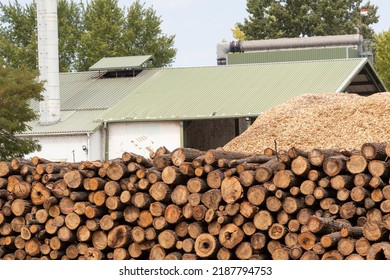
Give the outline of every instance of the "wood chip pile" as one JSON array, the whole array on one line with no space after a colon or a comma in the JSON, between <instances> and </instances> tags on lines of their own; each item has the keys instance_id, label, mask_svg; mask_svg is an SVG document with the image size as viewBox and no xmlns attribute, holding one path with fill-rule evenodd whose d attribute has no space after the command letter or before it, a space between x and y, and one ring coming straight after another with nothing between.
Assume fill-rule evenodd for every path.
<instances>
[{"instance_id":1,"label":"wood chip pile","mask_svg":"<svg viewBox=\"0 0 390 280\"><path fill-rule=\"evenodd\" d=\"M309 153L292 147L287 152L278 154L267 148L265 154L256 155L218 150L201 151L187 148L179 148L171 152L162 147L149 159L130 153L124 153L121 158L109 161L97 161L77 163L55 163L36 158L29 160L15 159L10 162L0 162L0 259L12 260L37 259L117 259L168 259L173 260L188 259L253 259L299 259L303 260L330 259L390 259L389 231L390 227L390 169L389 164L390 144L366 143L359 150L347 151L313 149Z\"/></svg>"},{"instance_id":2,"label":"wood chip pile","mask_svg":"<svg viewBox=\"0 0 390 280\"><path fill-rule=\"evenodd\" d=\"M260 115L253 124L243 133L224 146L225 151L239 151L251 153L260 153L266 148L275 146L274 142L276 139L278 150L285 150L292 146L308 151L315 148L326 149L335 148L352 150L357 149L366 142L385 142L390 141L390 128L389 124L390 108L390 93L379 93L366 97L354 94L338 93L328 94L308 94L297 97L284 104L276 106Z\"/></svg>"}]
</instances>

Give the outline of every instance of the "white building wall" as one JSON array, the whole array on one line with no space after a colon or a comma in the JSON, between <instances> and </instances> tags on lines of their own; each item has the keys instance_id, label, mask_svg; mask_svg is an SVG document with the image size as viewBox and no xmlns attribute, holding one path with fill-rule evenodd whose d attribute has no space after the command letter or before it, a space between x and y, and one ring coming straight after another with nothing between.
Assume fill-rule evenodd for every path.
<instances>
[{"instance_id":1,"label":"white building wall","mask_svg":"<svg viewBox=\"0 0 390 280\"><path fill-rule=\"evenodd\" d=\"M100 129L92 134L89 135L90 139L89 140L89 160L104 160L104 148L102 131Z\"/></svg>"},{"instance_id":2,"label":"white building wall","mask_svg":"<svg viewBox=\"0 0 390 280\"><path fill-rule=\"evenodd\" d=\"M108 155L110 159L120 157L126 151L149 157L149 149L155 150L159 147L164 146L171 150L181 146L181 129L179 121L163 121L161 122L145 122L111 123L108 124L108 132L109 153Z\"/></svg>"},{"instance_id":3,"label":"white building wall","mask_svg":"<svg viewBox=\"0 0 390 280\"><path fill-rule=\"evenodd\" d=\"M99 131L89 135L86 134L65 135L55 136L35 136L34 139L39 141L39 142L42 147L41 151L31 153L25 156L25 158L29 158L36 156L54 161L78 162L82 161L103 159L103 150L101 137L101 132Z\"/></svg>"}]
</instances>

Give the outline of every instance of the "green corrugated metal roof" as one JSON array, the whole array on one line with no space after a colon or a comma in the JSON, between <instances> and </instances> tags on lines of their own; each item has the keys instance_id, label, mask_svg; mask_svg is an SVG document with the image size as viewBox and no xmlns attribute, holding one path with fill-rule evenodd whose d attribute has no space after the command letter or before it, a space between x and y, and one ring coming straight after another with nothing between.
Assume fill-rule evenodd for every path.
<instances>
[{"instance_id":1,"label":"green corrugated metal roof","mask_svg":"<svg viewBox=\"0 0 390 280\"><path fill-rule=\"evenodd\" d=\"M147 79L152 74L147 71L143 71L135 77L111 78L103 78L99 79L95 78L84 82L84 83L77 86L75 85L66 85L62 86L63 79L62 75L60 78L61 82L60 81L61 109L64 110L83 110L102 109L106 109L111 107L122 99ZM66 91L63 102L63 97L62 87ZM67 92L72 88L74 92Z\"/></svg>"},{"instance_id":2,"label":"green corrugated metal roof","mask_svg":"<svg viewBox=\"0 0 390 280\"><path fill-rule=\"evenodd\" d=\"M45 126L40 125L38 120L26 123L33 129L22 134L23 135L35 135L66 134L92 133L102 124L93 121L101 117L104 110L93 110L91 111L61 111L61 121L56 124Z\"/></svg>"},{"instance_id":3,"label":"green corrugated metal roof","mask_svg":"<svg viewBox=\"0 0 390 280\"><path fill-rule=\"evenodd\" d=\"M153 75L153 71L143 71L135 77L113 78L100 78L105 72L90 71L92 72L66 73L60 73L60 80L61 116L61 121L57 124L46 126L41 126L38 121L30 122L32 130L25 133L29 135L38 134L57 134L86 133L94 131L101 124L93 121L99 119L104 110L111 107L117 103L130 93L150 76ZM38 102L32 102L30 106L38 112L39 106Z\"/></svg>"},{"instance_id":4,"label":"green corrugated metal roof","mask_svg":"<svg viewBox=\"0 0 390 280\"><path fill-rule=\"evenodd\" d=\"M60 75L61 107L61 123L47 126L41 126L38 121L29 123L33 130L23 135L89 133L99 128L102 121L128 121L173 120L227 118L250 116L257 116L273 106L284 102L298 95L306 93L318 93L337 92L345 90L365 66L373 70L367 59L350 59L346 60L337 60L238 65L189 68L168 68L144 70L138 76L130 78L101 78L99 72L69 73Z\"/></svg>"},{"instance_id":5,"label":"green corrugated metal roof","mask_svg":"<svg viewBox=\"0 0 390 280\"><path fill-rule=\"evenodd\" d=\"M93 71L112 70L136 69L141 69L143 65L153 58L152 55L144 55L140 56L136 56L116 57L107 57L103 58L89 68L89 70Z\"/></svg>"},{"instance_id":6,"label":"green corrugated metal roof","mask_svg":"<svg viewBox=\"0 0 390 280\"><path fill-rule=\"evenodd\" d=\"M92 72L69 73L60 73L60 92L61 110L96 110L106 109L112 106L147 79L152 73L147 71L143 71L135 77L111 78L98 78L105 73ZM39 102L32 102L30 106L36 111L39 111Z\"/></svg>"},{"instance_id":7,"label":"green corrugated metal roof","mask_svg":"<svg viewBox=\"0 0 390 280\"><path fill-rule=\"evenodd\" d=\"M234 64L261 63L281 62L294 61L322 60L331 59L359 58L359 53L357 49L353 48L320 48L318 49L307 49L268 51L255 52L235 53L229 53L227 57L227 64L231 65Z\"/></svg>"},{"instance_id":8,"label":"green corrugated metal roof","mask_svg":"<svg viewBox=\"0 0 390 280\"><path fill-rule=\"evenodd\" d=\"M306 93L324 93L341 91L347 86L349 81L367 64L367 59L351 59L347 60L333 60L261 64L254 64L227 66L191 68L169 68L153 70L153 75L117 104L102 115L103 120L110 121L178 120L204 118L223 118L245 116L256 116L275 105L280 104L298 95Z\"/></svg>"}]
</instances>

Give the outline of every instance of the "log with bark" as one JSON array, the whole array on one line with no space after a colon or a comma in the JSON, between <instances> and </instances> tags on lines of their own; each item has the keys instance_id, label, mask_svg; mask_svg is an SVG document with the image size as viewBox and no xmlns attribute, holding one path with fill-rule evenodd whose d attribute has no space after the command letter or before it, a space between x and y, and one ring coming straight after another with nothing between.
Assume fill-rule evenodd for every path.
<instances>
[{"instance_id":1,"label":"log with bark","mask_svg":"<svg viewBox=\"0 0 390 280\"><path fill-rule=\"evenodd\" d=\"M389 254L390 204L390 169L388 160L390 144L365 143L360 151L324 150L302 151L293 147L286 152L267 149L266 154L256 155L224 151L220 149L205 151L180 147L171 152L163 148L153 153L153 160L126 151L121 158L106 161L92 161L76 163L56 163L36 158L29 160L19 158L0 162L0 259L118 259L223 259L387 259Z\"/></svg>"}]
</instances>

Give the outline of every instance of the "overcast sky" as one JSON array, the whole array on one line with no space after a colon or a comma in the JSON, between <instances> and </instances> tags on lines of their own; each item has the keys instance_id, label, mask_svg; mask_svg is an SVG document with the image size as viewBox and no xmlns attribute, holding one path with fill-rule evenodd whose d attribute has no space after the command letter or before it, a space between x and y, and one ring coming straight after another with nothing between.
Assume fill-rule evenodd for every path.
<instances>
[{"instance_id":1,"label":"overcast sky","mask_svg":"<svg viewBox=\"0 0 390 280\"><path fill-rule=\"evenodd\" d=\"M246 0L145 0L141 1L148 7L152 6L156 12L163 19L162 29L165 34L170 35L176 34L175 47L178 51L173 67L216 65L216 47L217 43L224 39L228 41L233 40L231 33L231 29L236 22L242 22L248 15L246 11ZM380 32L387 31L390 27L390 0L371 0L371 3L378 6L379 23L373 26L376 32ZM134 0L119 0L119 3L123 6L129 7ZM20 3L31 3L33 0L19 0ZM2 2L8 3L8 0L0 0Z\"/></svg>"}]
</instances>

